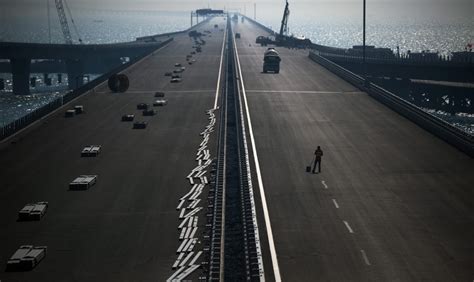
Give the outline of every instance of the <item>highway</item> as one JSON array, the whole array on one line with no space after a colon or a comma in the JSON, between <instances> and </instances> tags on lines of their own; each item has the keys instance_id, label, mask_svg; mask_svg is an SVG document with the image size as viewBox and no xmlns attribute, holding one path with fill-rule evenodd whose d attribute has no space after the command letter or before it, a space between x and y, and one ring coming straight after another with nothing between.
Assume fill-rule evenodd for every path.
<instances>
[{"instance_id":1,"label":"highway","mask_svg":"<svg viewBox=\"0 0 474 282\"><path fill-rule=\"evenodd\" d=\"M243 112L266 281L472 281L474 161L466 155L425 131L309 59L308 51L277 48L282 58L280 74L262 74L263 54L266 48L255 44L255 37L266 34L251 22L234 23L234 31L241 33L241 39L235 39L241 103ZM171 268L176 259L180 241L178 203L191 187L187 176L196 165L196 152L203 140L201 133L210 122L208 110L220 105L218 81L226 20L216 17L197 29L211 31L201 52L192 56L197 61L189 66L184 58L192 51L193 40L186 34L177 35L172 42L124 71L131 80L128 92L112 94L104 83L0 145L0 263L2 267L20 245L48 246L47 256L34 270L25 272L0 272L0 281L164 281L176 271ZM17 213L26 203L49 201L49 210L41 221L17 222ZM145 117L136 108L137 103L153 103L155 91L164 91L169 104L157 108L157 116ZM99 182L86 191L69 191L68 184L80 174L97 174ZM313 174L305 171L318 144L324 152L321 173ZM181 83L171 83L165 73L173 70L176 62L186 66ZM123 114L135 114L135 119L149 121L147 129L132 129L132 124L120 121ZM81 149L92 144L102 145L102 151L97 158L80 158ZM70 118L64 118L64 111L75 105L83 105L86 113ZM216 132L210 134L208 147L212 159L216 157ZM205 229L205 212L200 212L198 238ZM203 250L203 240L198 240L194 251ZM205 207L207 188L204 189L200 206ZM194 281L202 274L200 269L190 278Z\"/></svg>"},{"instance_id":2,"label":"highway","mask_svg":"<svg viewBox=\"0 0 474 282\"><path fill-rule=\"evenodd\" d=\"M266 48L255 44L255 38L266 33L248 21L234 23L234 31L242 35L236 42L246 96L259 166L261 173L257 175L254 162L254 186L259 187L257 179L261 177L264 190L277 260L272 262L268 246L267 234L263 232L265 273L270 281L274 279L274 273L279 272L283 281L472 281L473 221L473 206L474 163L471 158L402 117L309 59L307 51L277 48L282 58L280 74L262 74L263 54ZM312 161L314 151L319 144L324 152L321 174L306 173L305 168ZM265 226L260 204L259 225Z\"/></svg>"},{"instance_id":3,"label":"highway","mask_svg":"<svg viewBox=\"0 0 474 282\"><path fill-rule=\"evenodd\" d=\"M192 56L197 61L192 65L187 65L185 58L192 50L193 41L186 33L175 37L173 42L123 72L130 77L130 88L126 93L114 94L103 84L72 102L68 108L78 105L84 105L85 113L71 118L64 118L65 107L1 145L0 152L0 264L3 269L6 262L20 245L48 246L47 256L33 271L23 272L0 272L0 281L164 281L174 272L171 268L177 256L176 251L179 246L178 213L176 209L180 198L188 192L191 186L186 176L196 165L196 151L203 138L200 134L209 123L206 111L214 107L217 81L226 21L222 18L215 18L197 29L211 31L201 52ZM40 222L17 222L17 213L26 203L48 200L50 208ZM135 108L138 103L153 103L155 91L164 91L169 105L157 108L157 116L145 117ZM81 174L98 174L98 183L86 191L68 191L68 183ZM180 63L187 68L182 74L183 80L179 83L170 83L170 77L164 76L165 72L172 71L175 63ZM146 130L132 129L132 124L120 121L123 114L135 114L135 120L145 120L149 122ZM102 152L96 158L81 158L81 149L90 144L102 145ZM212 154L217 149L212 135L208 146ZM199 227L205 223L201 217ZM214 24L219 24L220 28L213 28Z\"/></svg>"}]
</instances>

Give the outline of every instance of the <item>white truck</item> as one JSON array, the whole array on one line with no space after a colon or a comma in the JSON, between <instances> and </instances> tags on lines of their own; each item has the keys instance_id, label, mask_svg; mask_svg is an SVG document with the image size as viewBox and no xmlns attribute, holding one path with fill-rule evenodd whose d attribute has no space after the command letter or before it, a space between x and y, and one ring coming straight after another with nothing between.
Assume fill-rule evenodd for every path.
<instances>
[{"instance_id":1,"label":"white truck","mask_svg":"<svg viewBox=\"0 0 474 282\"><path fill-rule=\"evenodd\" d=\"M167 100L163 99L157 99L159 100L155 100L153 103L153 106L163 106L167 105Z\"/></svg>"}]
</instances>

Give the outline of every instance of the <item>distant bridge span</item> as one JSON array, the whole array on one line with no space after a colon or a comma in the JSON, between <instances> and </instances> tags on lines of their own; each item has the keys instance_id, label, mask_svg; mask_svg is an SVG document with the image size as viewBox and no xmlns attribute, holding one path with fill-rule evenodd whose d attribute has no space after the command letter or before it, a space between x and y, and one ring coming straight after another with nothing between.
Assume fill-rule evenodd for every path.
<instances>
[{"instance_id":1,"label":"distant bridge span","mask_svg":"<svg viewBox=\"0 0 474 282\"><path fill-rule=\"evenodd\" d=\"M79 45L57 44L26 43L4 42L0 42L0 59L10 59L10 71L13 76L13 92L17 94L29 95L29 78L31 70L31 59L61 60L65 62L66 70L69 78L69 88L74 89L82 85L82 80L77 78L82 77L86 72L86 63L91 61L102 66L104 68L111 68L121 64L120 58L128 57L131 61L155 50L172 40L172 37L166 36L159 40L149 41L148 42L140 41L110 44L95 44ZM7 66L3 65L2 70L7 70Z\"/></svg>"}]
</instances>

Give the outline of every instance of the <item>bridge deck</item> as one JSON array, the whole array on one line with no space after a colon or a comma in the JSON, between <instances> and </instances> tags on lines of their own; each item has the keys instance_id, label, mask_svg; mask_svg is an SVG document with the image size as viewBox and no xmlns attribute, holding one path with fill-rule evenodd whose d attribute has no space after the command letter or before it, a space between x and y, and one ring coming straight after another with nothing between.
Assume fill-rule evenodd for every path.
<instances>
[{"instance_id":1,"label":"bridge deck","mask_svg":"<svg viewBox=\"0 0 474 282\"><path fill-rule=\"evenodd\" d=\"M212 37L204 37L207 43L194 58L198 61L191 66L186 63L185 56L192 51L192 40L185 34L176 36L172 43L124 72L129 75L131 87L127 93L111 95L104 85L97 88L95 93L86 94L73 103L84 105L86 113L66 120L62 110L48 118L38 126L13 140L16 144L6 144L0 154L0 231L0 267L4 267L7 260L21 244L48 245L48 256L32 272L0 272L1 281L162 281L170 276L178 245L178 199L189 190L189 182L185 177L196 164L196 151L203 137L199 135L209 122L205 111L213 107L214 103L222 42L224 33L212 27L214 23L224 26L225 22L221 17L198 28L212 30ZM41 222L16 222L18 210L28 202L49 201L50 208ZM140 102L153 103L154 91L165 91L168 106L157 108L159 115L144 118L135 106ZM98 174L98 183L87 191L68 191L68 183L81 174ZM135 113L135 119L150 121L146 130L132 130L132 124L120 121L122 114ZM171 84L164 73L173 70L177 61L186 67L181 83ZM83 147L92 144L102 144L102 153L96 158L81 158L80 153Z\"/></svg>"},{"instance_id":2,"label":"bridge deck","mask_svg":"<svg viewBox=\"0 0 474 282\"><path fill-rule=\"evenodd\" d=\"M238 23L235 30L243 35L237 41L256 144L280 269L284 281L332 281L439 280L471 280L472 226L472 185L474 181L473 160L408 121L308 59L306 51L279 49L283 58L280 74L261 74L264 47L255 46L254 39L262 32L247 22ZM190 189L185 177L195 165L194 156L201 139L199 135L208 122L204 111L213 107L223 33L212 28L212 22L202 29L213 30L194 66L186 66L183 83L171 84L163 72L172 70L174 62L184 62L192 43L186 35L176 37L173 43L126 71L131 80L131 89L125 94L111 94L102 86L73 103L85 105L86 114L64 120L62 110L14 139L15 144L5 144L0 152L0 231L0 262L5 262L18 246L25 244L49 246L47 257L35 271L18 273L0 273L0 280L13 281L153 281L166 279L170 274L178 242L176 205L179 197ZM152 117L146 130L132 130L131 125L119 122L122 114L134 113L141 119L136 103L153 101L153 91L165 90L169 104ZM18 210L26 203L45 200L50 202L50 209L41 222L15 222ZM87 192L68 192L67 183L80 174L99 174L98 183ZM317 145L324 149L323 172L315 175L304 172ZM104 150L98 158L87 159L79 157L82 147L100 143ZM263 237L264 262L268 281L273 277L267 242ZM265 226L259 209L259 225L264 232ZM226 23L221 19L213 19L221 25Z\"/></svg>"},{"instance_id":3,"label":"bridge deck","mask_svg":"<svg viewBox=\"0 0 474 282\"><path fill-rule=\"evenodd\" d=\"M262 74L264 47L255 45L255 38L265 33L247 21L235 24L235 32L241 33L241 39L236 39L253 129L273 232L276 251L283 281L421 281L460 281L472 279L472 242L474 163L472 159L412 123L313 62L307 56L307 52L277 48L282 58L280 74ZM324 150L322 174L309 174L304 171L311 161L317 144ZM267 252L265 271L271 269Z\"/></svg>"}]
</instances>

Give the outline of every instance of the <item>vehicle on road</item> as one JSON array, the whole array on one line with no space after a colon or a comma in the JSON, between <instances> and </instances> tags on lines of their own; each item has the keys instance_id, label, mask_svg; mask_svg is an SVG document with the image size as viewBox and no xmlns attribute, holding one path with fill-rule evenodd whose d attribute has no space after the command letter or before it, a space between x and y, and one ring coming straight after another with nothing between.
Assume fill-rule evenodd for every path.
<instances>
[{"instance_id":1,"label":"vehicle on road","mask_svg":"<svg viewBox=\"0 0 474 282\"><path fill-rule=\"evenodd\" d=\"M77 112L73 109L70 109L65 112L65 117L74 117L76 113Z\"/></svg>"},{"instance_id":2,"label":"vehicle on road","mask_svg":"<svg viewBox=\"0 0 474 282\"><path fill-rule=\"evenodd\" d=\"M163 106L167 105L167 100L162 99L158 99L160 100L157 100L153 102L153 106Z\"/></svg>"},{"instance_id":3,"label":"vehicle on road","mask_svg":"<svg viewBox=\"0 0 474 282\"><path fill-rule=\"evenodd\" d=\"M76 105L74 108L76 114L80 114L84 112L84 107L81 105Z\"/></svg>"},{"instance_id":4,"label":"vehicle on road","mask_svg":"<svg viewBox=\"0 0 474 282\"><path fill-rule=\"evenodd\" d=\"M144 110L148 109L148 104L144 103L141 103L137 104L137 109L140 110Z\"/></svg>"},{"instance_id":5,"label":"vehicle on road","mask_svg":"<svg viewBox=\"0 0 474 282\"><path fill-rule=\"evenodd\" d=\"M133 129L145 129L147 126L147 122L143 121L139 121L141 122L135 122L133 125Z\"/></svg>"},{"instance_id":6,"label":"vehicle on road","mask_svg":"<svg viewBox=\"0 0 474 282\"><path fill-rule=\"evenodd\" d=\"M132 114L125 114L127 115L123 115L121 120L124 121L133 121L134 119L134 115Z\"/></svg>"},{"instance_id":7,"label":"vehicle on road","mask_svg":"<svg viewBox=\"0 0 474 282\"><path fill-rule=\"evenodd\" d=\"M152 116L156 115L157 111L156 113L156 110L152 109L146 109L148 110L143 110L143 116Z\"/></svg>"},{"instance_id":8,"label":"vehicle on road","mask_svg":"<svg viewBox=\"0 0 474 282\"><path fill-rule=\"evenodd\" d=\"M271 71L275 73L279 73L280 69L280 63L281 59L278 52L273 48L268 48L265 52L264 54L263 73L267 73L267 72Z\"/></svg>"}]
</instances>

